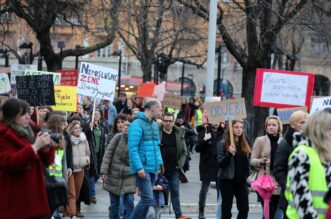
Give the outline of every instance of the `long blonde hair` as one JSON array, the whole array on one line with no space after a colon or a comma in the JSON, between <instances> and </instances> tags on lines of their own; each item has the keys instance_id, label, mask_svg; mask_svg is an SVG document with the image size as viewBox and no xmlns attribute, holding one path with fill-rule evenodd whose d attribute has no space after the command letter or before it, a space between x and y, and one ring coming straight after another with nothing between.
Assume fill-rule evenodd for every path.
<instances>
[{"instance_id":1,"label":"long blonde hair","mask_svg":"<svg viewBox=\"0 0 331 219\"><path fill-rule=\"evenodd\" d=\"M312 147L315 148L318 153L320 158L323 163L331 162L331 112L327 110L323 110L314 113L310 116L303 129L302 133L310 139L312 144Z\"/></svg>"}]
</instances>

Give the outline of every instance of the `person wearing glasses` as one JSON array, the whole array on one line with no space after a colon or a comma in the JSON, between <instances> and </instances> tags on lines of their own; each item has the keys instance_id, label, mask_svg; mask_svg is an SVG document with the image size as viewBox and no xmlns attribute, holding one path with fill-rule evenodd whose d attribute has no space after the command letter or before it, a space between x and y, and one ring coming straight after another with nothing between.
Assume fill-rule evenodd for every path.
<instances>
[{"instance_id":1,"label":"person wearing glasses","mask_svg":"<svg viewBox=\"0 0 331 219\"><path fill-rule=\"evenodd\" d=\"M183 172L183 168L186 158L187 154L187 150L185 142L185 131L182 129L174 125L174 115L171 113L165 113L163 117L162 124L160 128L160 137L161 141L160 148L162 157L164 164L164 175L169 183L169 187L171 196L171 200L176 217L182 219L187 217L182 215L180 204L179 189L179 171Z\"/></svg>"}]
</instances>

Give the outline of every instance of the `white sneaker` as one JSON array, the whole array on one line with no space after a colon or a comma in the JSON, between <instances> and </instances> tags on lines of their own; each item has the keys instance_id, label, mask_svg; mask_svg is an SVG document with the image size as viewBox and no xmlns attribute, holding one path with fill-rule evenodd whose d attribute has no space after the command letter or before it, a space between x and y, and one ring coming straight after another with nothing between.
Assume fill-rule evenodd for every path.
<instances>
[{"instance_id":1,"label":"white sneaker","mask_svg":"<svg viewBox=\"0 0 331 219\"><path fill-rule=\"evenodd\" d=\"M79 217L75 216L73 216L72 219L81 219Z\"/></svg>"}]
</instances>

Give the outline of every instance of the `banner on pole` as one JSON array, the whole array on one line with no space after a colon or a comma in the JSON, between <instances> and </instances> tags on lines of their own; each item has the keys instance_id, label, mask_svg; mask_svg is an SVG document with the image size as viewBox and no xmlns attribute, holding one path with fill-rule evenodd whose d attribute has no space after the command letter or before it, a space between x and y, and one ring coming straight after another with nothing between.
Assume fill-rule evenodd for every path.
<instances>
[{"instance_id":1,"label":"banner on pole","mask_svg":"<svg viewBox=\"0 0 331 219\"><path fill-rule=\"evenodd\" d=\"M22 76L24 72L24 71L29 70L37 70L37 65L30 65L16 64L12 64L11 67L11 84L16 84L16 78L14 77L18 76Z\"/></svg>"},{"instance_id":2,"label":"banner on pole","mask_svg":"<svg viewBox=\"0 0 331 219\"><path fill-rule=\"evenodd\" d=\"M11 88L10 82L9 79L8 74L4 73L0 73L0 94L4 94L10 92Z\"/></svg>"},{"instance_id":3,"label":"banner on pole","mask_svg":"<svg viewBox=\"0 0 331 219\"><path fill-rule=\"evenodd\" d=\"M60 84L66 86L77 86L78 80L78 70L76 69L69 69L67 70L61 70L57 72L61 74L61 79Z\"/></svg>"},{"instance_id":4,"label":"banner on pole","mask_svg":"<svg viewBox=\"0 0 331 219\"><path fill-rule=\"evenodd\" d=\"M282 108L289 108L297 106L305 106L308 108L310 105L310 97L313 93L315 75L311 73L278 70L264 69L257 69L256 76L254 96L254 105L257 106L267 107Z\"/></svg>"},{"instance_id":5,"label":"banner on pole","mask_svg":"<svg viewBox=\"0 0 331 219\"><path fill-rule=\"evenodd\" d=\"M245 100L244 98L239 98L237 99L228 100L217 102L209 102L205 104L205 106L207 110L207 114L208 120L214 123L217 122L215 123L223 122L229 120L241 120L247 117L246 113Z\"/></svg>"},{"instance_id":6,"label":"banner on pole","mask_svg":"<svg viewBox=\"0 0 331 219\"><path fill-rule=\"evenodd\" d=\"M164 95L162 103L162 107L165 109L167 107L175 108L176 109L180 109L182 104L183 97L181 96L176 95L168 93L164 94Z\"/></svg>"},{"instance_id":7,"label":"banner on pole","mask_svg":"<svg viewBox=\"0 0 331 219\"><path fill-rule=\"evenodd\" d=\"M55 87L54 85L55 99L55 106L52 106L53 110L59 111L76 112L77 112L77 102L78 104L77 87L75 86L60 86L56 85Z\"/></svg>"},{"instance_id":8,"label":"banner on pole","mask_svg":"<svg viewBox=\"0 0 331 219\"><path fill-rule=\"evenodd\" d=\"M22 99L26 101L32 106L36 106L55 105L54 87L53 80L53 76L51 75L34 75L32 76L16 76L16 87L18 98Z\"/></svg>"},{"instance_id":9,"label":"banner on pole","mask_svg":"<svg viewBox=\"0 0 331 219\"><path fill-rule=\"evenodd\" d=\"M40 71L29 70L25 70L22 74L22 76L27 76L44 75L52 75L53 79L54 86L55 85L60 85L61 78L61 74L59 73L52 72Z\"/></svg>"},{"instance_id":10,"label":"banner on pole","mask_svg":"<svg viewBox=\"0 0 331 219\"><path fill-rule=\"evenodd\" d=\"M98 65L82 62L80 67L78 83L78 88L77 92L82 95L97 98L113 101L115 92L116 84L118 78L118 74L117 70L107 67L103 67Z\"/></svg>"},{"instance_id":11,"label":"banner on pole","mask_svg":"<svg viewBox=\"0 0 331 219\"><path fill-rule=\"evenodd\" d=\"M277 112L279 117L283 124L290 124L290 118L293 113L300 110L306 112L307 112L307 107L295 107L293 108L287 108L277 109Z\"/></svg>"}]
</instances>

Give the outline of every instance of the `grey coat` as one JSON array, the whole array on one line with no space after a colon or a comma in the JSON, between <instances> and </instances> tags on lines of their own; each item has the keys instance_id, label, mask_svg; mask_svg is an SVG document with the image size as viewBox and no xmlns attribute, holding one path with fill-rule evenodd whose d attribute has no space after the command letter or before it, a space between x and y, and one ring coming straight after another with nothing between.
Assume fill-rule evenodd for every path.
<instances>
[{"instance_id":1,"label":"grey coat","mask_svg":"<svg viewBox=\"0 0 331 219\"><path fill-rule=\"evenodd\" d=\"M135 176L130 174L130 170L127 139L127 134L122 133L118 133L113 137L108 146L105 152L101 166L100 174L106 174L106 178L103 184L103 188L113 194L118 196L122 193L126 194L127 193L134 193L136 190L136 185Z\"/></svg>"}]
</instances>

